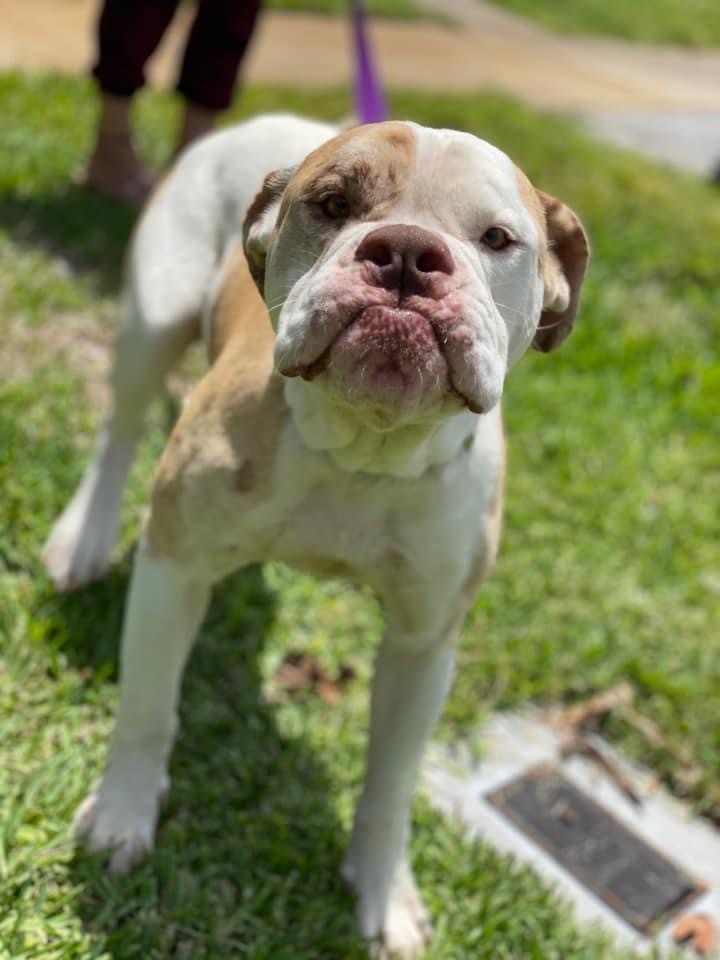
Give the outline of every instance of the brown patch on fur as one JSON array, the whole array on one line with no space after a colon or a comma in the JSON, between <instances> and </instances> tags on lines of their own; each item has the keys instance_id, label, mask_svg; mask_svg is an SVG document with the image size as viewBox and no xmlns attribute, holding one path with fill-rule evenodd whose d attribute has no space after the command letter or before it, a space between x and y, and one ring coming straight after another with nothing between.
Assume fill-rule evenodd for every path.
<instances>
[{"instance_id":1,"label":"brown patch on fur","mask_svg":"<svg viewBox=\"0 0 720 960\"><path fill-rule=\"evenodd\" d=\"M527 208L537 223L541 238L539 265L540 274L551 299L568 284L569 300L565 309L553 309L552 303L543 311L533 343L533 347L545 353L559 346L572 330L579 305L581 289L589 259L589 245L586 233L577 215L567 206L555 198L534 188L523 172L516 167L516 175L521 196Z\"/></svg>"},{"instance_id":2,"label":"brown patch on fur","mask_svg":"<svg viewBox=\"0 0 720 960\"><path fill-rule=\"evenodd\" d=\"M218 533L238 508L238 491L242 492L251 506L271 495L273 466L280 434L287 412L283 395L282 379L273 369L274 335L266 309L249 274L240 246L231 255L217 301L210 339L211 367L191 395L163 453L155 479L147 528L148 539L156 551L188 560L196 552L213 552Z\"/></svg>"},{"instance_id":3,"label":"brown patch on fur","mask_svg":"<svg viewBox=\"0 0 720 960\"><path fill-rule=\"evenodd\" d=\"M224 277L213 311L208 346L210 363L214 363L227 344L231 337L240 337L243 341L243 348L251 353L255 350L263 350L269 345L271 350L274 336L265 304L250 273L242 246L238 244L231 252L224 267Z\"/></svg>"},{"instance_id":4,"label":"brown patch on fur","mask_svg":"<svg viewBox=\"0 0 720 960\"><path fill-rule=\"evenodd\" d=\"M538 191L545 210L550 251L550 262L556 270L558 265L569 287L570 298L566 309L560 312L549 310L543 311L533 346L544 353L558 347L572 330L579 305L581 288L587 268L590 254L587 236L578 216L568 207L553 197Z\"/></svg>"},{"instance_id":5,"label":"brown patch on fur","mask_svg":"<svg viewBox=\"0 0 720 960\"><path fill-rule=\"evenodd\" d=\"M290 204L298 200L308 200L335 191L344 193L350 202L352 216L358 218L378 218L397 201L404 187L409 181L415 154L415 139L408 127L397 121L356 127L341 134L312 152L299 167L286 192L280 216L284 216Z\"/></svg>"},{"instance_id":6,"label":"brown patch on fur","mask_svg":"<svg viewBox=\"0 0 720 960\"><path fill-rule=\"evenodd\" d=\"M246 221L251 223L266 209L268 205L280 195L286 186L293 168L289 168L286 170L272 171L265 176L262 187L251 202L246 213Z\"/></svg>"},{"instance_id":7,"label":"brown patch on fur","mask_svg":"<svg viewBox=\"0 0 720 960\"><path fill-rule=\"evenodd\" d=\"M269 206L281 196L294 172L295 167L289 167L282 170L270 172L265 178L261 189L252 201L246 213L243 225L243 240L247 262L251 275L261 294L264 289L264 279L266 259L266 250L254 244L248 242L248 235L251 227L259 217L263 215Z\"/></svg>"}]
</instances>

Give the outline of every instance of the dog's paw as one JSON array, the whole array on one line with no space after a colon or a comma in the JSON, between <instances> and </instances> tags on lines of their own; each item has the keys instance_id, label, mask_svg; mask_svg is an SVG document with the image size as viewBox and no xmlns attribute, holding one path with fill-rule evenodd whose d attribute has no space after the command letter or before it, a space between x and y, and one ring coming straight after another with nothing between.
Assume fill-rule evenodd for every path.
<instances>
[{"instance_id":1,"label":"dog's paw","mask_svg":"<svg viewBox=\"0 0 720 960\"><path fill-rule=\"evenodd\" d=\"M91 852L107 851L110 855L107 866L109 872L115 874L126 874L132 871L153 848L155 830L159 809L169 789L169 782L166 778L160 791L145 795L124 790L112 790L104 783L90 793L77 809L73 821L73 831L76 842Z\"/></svg>"},{"instance_id":2,"label":"dog's paw","mask_svg":"<svg viewBox=\"0 0 720 960\"><path fill-rule=\"evenodd\" d=\"M68 591L84 586L102 577L108 570L115 537L115 522L113 517L93 517L79 505L73 502L66 509L56 522L43 548L42 559L49 576L58 591Z\"/></svg>"},{"instance_id":3,"label":"dog's paw","mask_svg":"<svg viewBox=\"0 0 720 960\"><path fill-rule=\"evenodd\" d=\"M432 928L428 914L416 886L411 870L404 862L399 868L397 876L393 884L381 932L381 941L376 948L375 957L381 960L392 957L404 960L416 960L421 957L431 938Z\"/></svg>"},{"instance_id":4,"label":"dog's paw","mask_svg":"<svg viewBox=\"0 0 720 960\"><path fill-rule=\"evenodd\" d=\"M419 960L432 937L432 928L429 917L416 886L409 864L403 861L398 867L385 909L375 900L372 890L368 896L358 895L357 913L359 926L363 936L372 941L371 952L374 960ZM355 888L357 882L353 866L347 862L342 872L345 880Z\"/></svg>"}]
</instances>

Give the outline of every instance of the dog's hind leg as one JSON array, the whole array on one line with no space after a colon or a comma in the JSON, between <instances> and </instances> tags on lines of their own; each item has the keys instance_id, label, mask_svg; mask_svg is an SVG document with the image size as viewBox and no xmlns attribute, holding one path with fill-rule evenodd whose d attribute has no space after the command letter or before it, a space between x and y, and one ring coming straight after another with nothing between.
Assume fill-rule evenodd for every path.
<instances>
[{"instance_id":1,"label":"dog's hind leg","mask_svg":"<svg viewBox=\"0 0 720 960\"><path fill-rule=\"evenodd\" d=\"M134 249L130 280L123 297L113 370L111 408L98 433L92 458L73 497L53 527L43 550L43 561L57 589L66 590L82 586L105 574L116 538L123 492L143 429L147 407L160 391L170 370L179 360L190 342L198 336L203 297L212 274L213 262L196 257L190 270L167 263L142 264L142 230ZM185 252L174 246L173 254Z\"/></svg>"}]
</instances>

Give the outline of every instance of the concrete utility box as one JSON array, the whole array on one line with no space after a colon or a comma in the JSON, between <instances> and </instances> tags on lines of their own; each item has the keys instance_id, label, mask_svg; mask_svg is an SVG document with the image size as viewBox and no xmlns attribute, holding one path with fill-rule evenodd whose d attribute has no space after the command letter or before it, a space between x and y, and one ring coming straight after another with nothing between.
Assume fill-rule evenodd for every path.
<instances>
[{"instance_id":1,"label":"concrete utility box","mask_svg":"<svg viewBox=\"0 0 720 960\"><path fill-rule=\"evenodd\" d=\"M648 954L655 944L663 955L677 948L670 933L678 919L689 912L703 915L705 921L720 929L720 834L657 785L657 777L626 760L605 744L602 748L637 797L635 803L603 767L580 755L562 759L563 737L538 710L518 714L496 714L482 732L487 751L480 762L472 761L470 751L460 746L433 745L423 771L423 786L432 804L444 814L460 818L472 835L534 867L572 904L581 922L595 922L611 932L618 942ZM705 956L719 956L715 950Z\"/></svg>"}]
</instances>

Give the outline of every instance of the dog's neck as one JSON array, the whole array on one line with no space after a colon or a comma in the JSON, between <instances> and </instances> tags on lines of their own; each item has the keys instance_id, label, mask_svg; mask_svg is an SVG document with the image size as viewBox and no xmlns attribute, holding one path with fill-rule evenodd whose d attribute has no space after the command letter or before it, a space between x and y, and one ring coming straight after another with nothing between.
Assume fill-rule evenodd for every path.
<instances>
[{"instance_id":1,"label":"dog's neck","mask_svg":"<svg viewBox=\"0 0 720 960\"><path fill-rule=\"evenodd\" d=\"M475 430L477 416L468 410L454 411L442 418L390 427L382 422L382 416L344 404L332 403L326 392L312 383L294 377L285 382L285 397L300 437L310 450L326 452L343 470L406 478L419 478L428 468L450 461Z\"/></svg>"}]
</instances>

